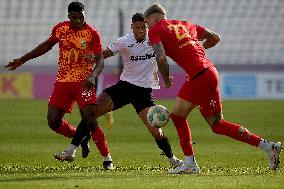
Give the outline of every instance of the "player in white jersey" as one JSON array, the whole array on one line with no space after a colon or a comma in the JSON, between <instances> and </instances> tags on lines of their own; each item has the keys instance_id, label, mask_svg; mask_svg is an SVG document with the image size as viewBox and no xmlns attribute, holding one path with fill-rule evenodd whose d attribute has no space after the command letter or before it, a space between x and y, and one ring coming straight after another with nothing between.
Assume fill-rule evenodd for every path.
<instances>
[{"instance_id":1,"label":"player in white jersey","mask_svg":"<svg viewBox=\"0 0 284 189\"><path fill-rule=\"evenodd\" d=\"M103 51L105 59L119 53L120 53L122 57L124 65L120 80L116 84L104 89L97 99L97 107L96 118L108 112L121 108L128 104L132 104L138 115L154 138L158 146L167 157L171 165L176 166L182 165L182 162L174 156L168 140L161 128L157 128L150 125L147 120L147 113L150 107L155 105L153 96L152 95L152 89L159 89L158 70L153 49L148 41L147 31L146 26L144 21L144 17L142 13L136 13L132 18L132 22L131 26L133 33L128 34L118 39ZM62 161L71 159L70 156L75 157L75 150L80 144L86 134L76 132L70 145L67 149L60 153L55 155L55 158ZM85 58L94 58L93 55L86 55ZM81 129L77 129L78 131L82 131Z\"/></svg>"}]
</instances>

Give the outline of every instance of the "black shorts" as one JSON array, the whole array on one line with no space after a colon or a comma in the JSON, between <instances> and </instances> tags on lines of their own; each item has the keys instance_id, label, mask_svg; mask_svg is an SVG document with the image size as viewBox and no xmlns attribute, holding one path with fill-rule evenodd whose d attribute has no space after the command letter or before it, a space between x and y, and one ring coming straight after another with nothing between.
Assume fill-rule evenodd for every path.
<instances>
[{"instance_id":1,"label":"black shorts","mask_svg":"<svg viewBox=\"0 0 284 189\"><path fill-rule=\"evenodd\" d=\"M154 106L154 98L152 94L152 88L145 88L134 85L125 81L118 81L116 84L109 87L104 90L112 99L114 106L113 110L119 109L120 108L126 105L131 103L135 109L137 113L137 114L143 110L144 109L148 107Z\"/></svg>"}]
</instances>

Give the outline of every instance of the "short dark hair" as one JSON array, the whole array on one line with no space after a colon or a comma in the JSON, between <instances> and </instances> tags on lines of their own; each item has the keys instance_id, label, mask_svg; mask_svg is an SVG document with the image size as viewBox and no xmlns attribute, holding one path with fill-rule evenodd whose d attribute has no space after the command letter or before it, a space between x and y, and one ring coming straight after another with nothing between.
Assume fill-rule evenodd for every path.
<instances>
[{"instance_id":1,"label":"short dark hair","mask_svg":"<svg viewBox=\"0 0 284 189\"><path fill-rule=\"evenodd\" d=\"M143 13L137 13L133 15L132 18L132 23L139 21L144 22L144 17Z\"/></svg>"},{"instance_id":2,"label":"short dark hair","mask_svg":"<svg viewBox=\"0 0 284 189\"><path fill-rule=\"evenodd\" d=\"M150 6L144 13L145 17L147 17L152 14L158 13L161 14L166 15L166 11L164 7L160 4L156 3L155 3L151 5Z\"/></svg>"},{"instance_id":3,"label":"short dark hair","mask_svg":"<svg viewBox=\"0 0 284 189\"><path fill-rule=\"evenodd\" d=\"M85 10L84 8L84 4L80 2L76 1L75 2L71 2L68 6L68 13L73 12L71 11L77 12L81 12Z\"/></svg>"}]
</instances>

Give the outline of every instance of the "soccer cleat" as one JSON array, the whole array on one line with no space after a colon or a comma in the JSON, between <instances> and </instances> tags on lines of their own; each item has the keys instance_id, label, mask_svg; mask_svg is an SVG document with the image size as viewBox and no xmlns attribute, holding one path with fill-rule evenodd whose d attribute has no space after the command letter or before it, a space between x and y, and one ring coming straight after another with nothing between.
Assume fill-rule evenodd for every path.
<instances>
[{"instance_id":1,"label":"soccer cleat","mask_svg":"<svg viewBox=\"0 0 284 189\"><path fill-rule=\"evenodd\" d=\"M112 162L113 161L103 161L103 168L106 170L113 170L115 168Z\"/></svg>"},{"instance_id":2,"label":"soccer cleat","mask_svg":"<svg viewBox=\"0 0 284 189\"><path fill-rule=\"evenodd\" d=\"M170 171L169 170L169 174L183 174L181 173L188 174L196 174L200 173L200 170L197 164L184 164L180 166Z\"/></svg>"},{"instance_id":3,"label":"soccer cleat","mask_svg":"<svg viewBox=\"0 0 284 189\"><path fill-rule=\"evenodd\" d=\"M56 159L62 162L65 161L69 162L73 162L75 158L75 151L73 151L73 152L67 149L65 150L64 151L54 155L55 159Z\"/></svg>"},{"instance_id":4,"label":"soccer cleat","mask_svg":"<svg viewBox=\"0 0 284 189\"><path fill-rule=\"evenodd\" d=\"M88 143L90 138L89 137L91 136L86 136L88 137L85 137L81 143L82 151L82 156L83 158L87 158L89 154L90 150L89 147L89 143Z\"/></svg>"},{"instance_id":5,"label":"soccer cleat","mask_svg":"<svg viewBox=\"0 0 284 189\"><path fill-rule=\"evenodd\" d=\"M111 129L113 125L114 120L113 119L113 113L111 112L109 112L105 114L106 126L106 128Z\"/></svg>"},{"instance_id":6,"label":"soccer cleat","mask_svg":"<svg viewBox=\"0 0 284 189\"><path fill-rule=\"evenodd\" d=\"M275 170L278 166L280 162L280 154L283 148L281 142L271 142L271 150L270 150L267 152L268 156L270 169Z\"/></svg>"},{"instance_id":7,"label":"soccer cleat","mask_svg":"<svg viewBox=\"0 0 284 189\"><path fill-rule=\"evenodd\" d=\"M175 168L183 165L183 161L178 159L179 158L173 157L172 158L168 158L169 163L174 167L175 167Z\"/></svg>"}]
</instances>

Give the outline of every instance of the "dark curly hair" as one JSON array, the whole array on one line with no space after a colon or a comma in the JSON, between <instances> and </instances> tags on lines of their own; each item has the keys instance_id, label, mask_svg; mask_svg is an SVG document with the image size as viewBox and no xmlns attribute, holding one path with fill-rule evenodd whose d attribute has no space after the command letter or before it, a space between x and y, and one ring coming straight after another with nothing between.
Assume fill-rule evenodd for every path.
<instances>
[{"instance_id":1,"label":"dark curly hair","mask_svg":"<svg viewBox=\"0 0 284 189\"><path fill-rule=\"evenodd\" d=\"M144 22L144 17L143 13L137 13L133 15L132 18L132 23L135 22L139 21Z\"/></svg>"},{"instance_id":2,"label":"dark curly hair","mask_svg":"<svg viewBox=\"0 0 284 189\"><path fill-rule=\"evenodd\" d=\"M71 11L77 12L81 12L85 10L84 5L83 3L76 1L75 2L71 2L68 6L68 13L73 12Z\"/></svg>"}]
</instances>

